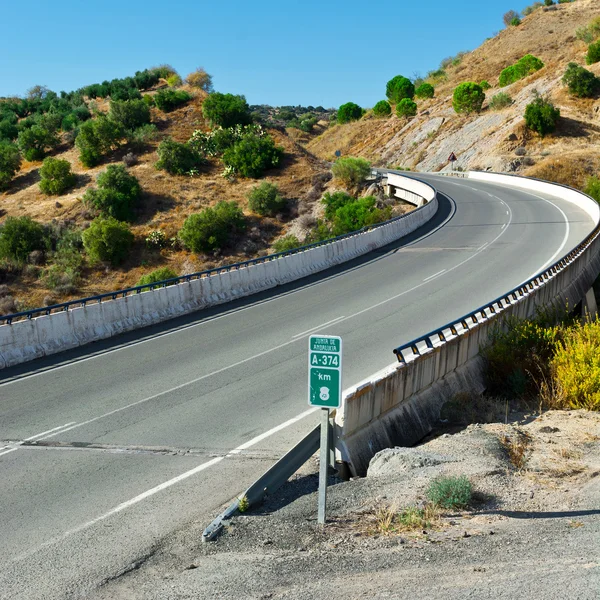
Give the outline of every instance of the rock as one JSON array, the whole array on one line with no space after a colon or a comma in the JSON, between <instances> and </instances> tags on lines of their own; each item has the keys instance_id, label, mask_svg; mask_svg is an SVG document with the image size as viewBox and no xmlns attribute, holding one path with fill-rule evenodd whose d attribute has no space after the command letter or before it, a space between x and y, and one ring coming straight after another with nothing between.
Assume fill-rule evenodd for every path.
<instances>
[{"instance_id":1,"label":"rock","mask_svg":"<svg viewBox=\"0 0 600 600\"><path fill-rule=\"evenodd\" d=\"M367 473L367 477L385 476L408 471L425 467L430 467L449 462L455 462L454 458L444 455L412 448L397 447L390 449L386 449L378 453L371 459Z\"/></svg>"}]
</instances>

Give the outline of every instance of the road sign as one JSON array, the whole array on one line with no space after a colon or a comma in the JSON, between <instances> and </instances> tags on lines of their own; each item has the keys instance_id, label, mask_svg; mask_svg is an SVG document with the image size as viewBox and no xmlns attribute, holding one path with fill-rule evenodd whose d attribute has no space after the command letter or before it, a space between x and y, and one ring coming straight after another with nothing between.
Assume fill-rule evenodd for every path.
<instances>
[{"instance_id":1,"label":"road sign","mask_svg":"<svg viewBox=\"0 0 600 600\"><path fill-rule=\"evenodd\" d=\"M309 390L308 401L309 405L327 408L337 408L341 407L342 387L342 339L336 336L318 335L311 335L309 339L309 369L308 384Z\"/></svg>"},{"instance_id":2,"label":"road sign","mask_svg":"<svg viewBox=\"0 0 600 600\"><path fill-rule=\"evenodd\" d=\"M452 152L449 157L448 160L450 162L456 162L458 160L454 152Z\"/></svg>"}]
</instances>

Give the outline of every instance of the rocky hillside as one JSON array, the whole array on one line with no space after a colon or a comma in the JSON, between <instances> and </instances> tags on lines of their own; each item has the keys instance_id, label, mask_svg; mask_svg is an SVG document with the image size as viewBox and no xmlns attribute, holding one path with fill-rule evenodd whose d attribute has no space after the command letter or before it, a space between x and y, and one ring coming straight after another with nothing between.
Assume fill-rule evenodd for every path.
<instances>
[{"instance_id":1,"label":"rocky hillside","mask_svg":"<svg viewBox=\"0 0 600 600\"><path fill-rule=\"evenodd\" d=\"M581 187L588 176L597 174L600 166L600 98L582 99L571 96L561 81L569 62L584 65L588 44L576 37L576 31L600 16L598 0L579 0L575 2L539 8L523 19L521 25L508 27L473 51L458 57L445 70L445 76L431 79L435 87L435 98L418 101L418 114L412 119L396 117L376 118L369 111L360 121L332 127L308 144L308 149L324 159L332 160L336 149L344 155L363 156L379 166L408 168L420 171L437 171L450 169L447 160L452 151L458 156L457 168L512 172L553 180ZM555 134L542 138L526 129L523 118L526 105L532 101L535 90L548 97L561 110L561 118ZM482 112L468 115L457 115L452 107L452 91L462 82L490 82ZM544 62L545 66L534 74L501 89L498 83L500 72L527 54L533 54ZM489 100L500 91L508 93L514 102L503 110L491 110ZM585 68L600 76L600 62ZM384 97L386 82L382 82L380 95Z\"/></svg>"}]
</instances>

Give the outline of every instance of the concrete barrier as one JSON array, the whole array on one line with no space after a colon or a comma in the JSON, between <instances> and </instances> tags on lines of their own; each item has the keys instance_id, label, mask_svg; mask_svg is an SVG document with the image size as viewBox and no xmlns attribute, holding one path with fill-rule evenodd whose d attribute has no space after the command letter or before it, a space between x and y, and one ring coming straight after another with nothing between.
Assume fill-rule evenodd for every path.
<instances>
[{"instance_id":1,"label":"concrete barrier","mask_svg":"<svg viewBox=\"0 0 600 600\"><path fill-rule=\"evenodd\" d=\"M84 306L0 326L0 368L4 368L160 322L276 287L294 281L348 261L393 242L411 233L429 221L437 213L438 205L435 188L413 179L397 176L396 184L417 195L426 194L425 202L421 208L369 230L320 246L252 265L186 281L170 286L97 303L89 303Z\"/></svg>"},{"instance_id":2,"label":"concrete barrier","mask_svg":"<svg viewBox=\"0 0 600 600\"><path fill-rule=\"evenodd\" d=\"M597 228L581 245L544 272L476 313L464 317L439 332L412 342L402 362L397 362L344 392L342 408L336 412L335 425L337 459L348 463L354 475L364 475L370 460L380 450L395 446L409 446L415 444L431 431L438 421L441 407L459 391L481 392L484 388L482 359L479 355L480 348L488 343L491 329L509 317L527 318L533 316L538 306L574 307L583 300L600 272L600 213L597 202L582 193L556 184L489 173L469 173L470 178L551 194L577 204L594 219Z\"/></svg>"}]
</instances>

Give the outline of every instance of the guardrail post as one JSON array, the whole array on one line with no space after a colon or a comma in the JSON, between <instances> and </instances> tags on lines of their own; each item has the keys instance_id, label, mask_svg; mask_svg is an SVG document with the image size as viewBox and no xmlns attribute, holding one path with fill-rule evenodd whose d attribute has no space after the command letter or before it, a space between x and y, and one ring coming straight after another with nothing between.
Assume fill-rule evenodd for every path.
<instances>
[{"instance_id":1,"label":"guardrail post","mask_svg":"<svg viewBox=\"0 0 600 600\"><path fill-rule=\"evenodd\" d=\"M329 425L329 408L321 408L321 415L320 444L320 462L319 479L318 502L318 523L323 526L326 521L327 484L330 459L329 454L329 442L330 438Z\"/></svg>"}]
</instances>

